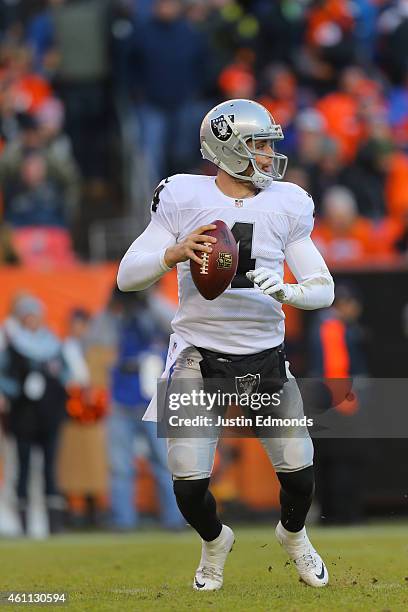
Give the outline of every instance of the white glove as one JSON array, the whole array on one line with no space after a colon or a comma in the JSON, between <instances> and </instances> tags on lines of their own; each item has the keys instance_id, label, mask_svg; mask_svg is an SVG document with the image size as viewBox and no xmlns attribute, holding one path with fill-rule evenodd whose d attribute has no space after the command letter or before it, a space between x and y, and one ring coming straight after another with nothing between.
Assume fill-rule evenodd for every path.
<instances>
[{"instance_id":1,"label":"white glove","mask_svg":"<svg viewBox=\"0 0 408 612\"><path fill-rule=\"evenodd\" d=\"M262 267L255 270L252 270L246 273L248 279L260 288L260 289L265 295L269 295L281 303L285 303L290 300L293 292L292 285L284 283L278 273L266 268Z\"/></svg>"}]
</instances>

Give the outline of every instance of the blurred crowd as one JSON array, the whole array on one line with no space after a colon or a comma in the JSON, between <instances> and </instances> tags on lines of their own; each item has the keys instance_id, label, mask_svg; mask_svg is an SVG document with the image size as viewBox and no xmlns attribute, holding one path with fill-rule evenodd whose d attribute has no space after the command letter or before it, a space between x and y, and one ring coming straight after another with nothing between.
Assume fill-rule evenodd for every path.
<instances>
[{"instance_id":1,"label":"blurred crowd","mask_svg":"<svg viewBox=\"0 0 408 612\"><path fill-rule=\"evenodd\" d=\"M408 252L408 0L103 0L0 0L0 183L2 194L0 258L7 263L70 263L88 254L81 237L93 219L119 217L131 209L126 201L120 127L123 121L151 190L162 177L178 172L214 172L200 159L198 133L200 122L206 111L219 100L241 97L260 100L282 126L286 137L280 148L290 159L286 179L304 187L315 198L317 218L314 239L329 262L338 263L389 258Z\"/></svg>"},{"instance_id":2,"label":"blurred crowd","mask_svg":"<svg viewBox=\"0 0 408 612\"><path fill-rule=\"evenodd\" d=\"M5 446L15 448L14 466L2 484L4 501L0 506L0 535L12 531L5 523L6 510L14 517L14 531L33 534L30 509L33 505L31 478L34 447L40 449L42 456L42 485L50 533L56 533L68 527L75 528L103 527L121 531L137 528L140 523L137 500L135 455L148 457L150 474L156 483L157 512L161 527L174 530L185 526L174 499L171 476L167 468L167 450L165 440L157 437L155 424L141 421L141 417L155 389L156 381L163 371L171 313L157 296L144 292L132 295L122 294L115 288L104 310L92 318L85 309L77 308L70 313L65 336L62 340L52 332L47 323L45 303L27 292L19 292L14 298L9 314L0 329L0 439L3 456Z\"/></svg>"}]
</instances>

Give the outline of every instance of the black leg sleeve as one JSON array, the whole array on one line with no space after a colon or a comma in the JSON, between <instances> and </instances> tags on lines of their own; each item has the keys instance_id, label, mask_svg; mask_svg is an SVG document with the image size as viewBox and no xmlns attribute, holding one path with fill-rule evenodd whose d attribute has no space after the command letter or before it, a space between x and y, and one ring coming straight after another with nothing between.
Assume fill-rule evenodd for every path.
<instances>
[{"instance_id":1,"label":"black leg sleeve","mask_svg":"<svg viewBox=\"0 0 408 612\"><path fill-rule=\"evenodd\" d=\"M210 478L195 480L175 480L173 484L174 491L179 509L186 520L199 534L204 541L212 541L218 537L222 528L222 524L217 515L215 499L208 489Z\"/></svg>"},{"instance_id":2,"label":"black leg sleeve","mask_svg":"<svg viewBox=\"0 0 408 612\"><path fill-rule=\"evenodd\" d=\"M314 490L314 468L311 466L295 472L277 473L281 486L280 498L281 506L281 522L284 528L291 532L298 532L303 528L307 514L310 508L312 502Z\"/></svg>"}]
</instances>

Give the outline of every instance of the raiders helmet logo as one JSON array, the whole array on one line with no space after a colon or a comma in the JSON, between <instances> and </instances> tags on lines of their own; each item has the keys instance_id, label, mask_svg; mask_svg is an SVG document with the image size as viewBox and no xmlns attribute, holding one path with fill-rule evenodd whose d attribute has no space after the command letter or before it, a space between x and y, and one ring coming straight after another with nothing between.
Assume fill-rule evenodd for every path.
<instances>
[{"instance_id":1,"label":"raiders helmet logo","mask_svg":"<svg viewBox=\"0 0 408 612\"><path fill-rule=\"evenodd\" d=\"M239 377L235 377L235 384L238 396L246 395L250 395L255 392L256 393L259 387L260 381L260 374L258 373L255 375L248 373L247 375Z\"/></svg>"},{"instance_id":2,"label":"raiders helmet logo","mask_svg":"<svg viewBox=\"0 0 408 612\"><path fill-rule=\"evenodd\" d=\"M211 129L215 137L223 142L225 142L231 137L232 133L231 127L230 127L225 119L225 115L221 115L216 118L211 120ZM228 115L229 119L234 123L234 115Z\"/></svg>"}]
</instances>

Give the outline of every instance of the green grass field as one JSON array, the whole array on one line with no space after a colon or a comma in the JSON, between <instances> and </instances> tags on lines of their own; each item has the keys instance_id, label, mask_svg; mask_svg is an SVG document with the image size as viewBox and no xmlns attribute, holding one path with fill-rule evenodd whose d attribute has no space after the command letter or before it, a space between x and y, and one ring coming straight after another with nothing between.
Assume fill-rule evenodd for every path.
<instances>
[{"instance_id":1,"label":"green grass field","mask_svg":"<svg viewBox=\"0 0 408 612\"><path fill-rule=\"evenodd\" d=\"M156 531L130 535L97 534L60 536L46 541L4 540L0 542L0 591L69 592L69 603L64 606L47 606L47 609L88 611L159 610L163 612L189 610L193 612L212 611L317 611L322 612L347 611L408 611L408 525L343 528L309 529L313 542L324 557L331 575L331 585L323 589L312 589L299 582L295 568L286 562L286 557L275 540L272 529L236 527L236 542L226 566L224 588L216 593L194 592L190 586L199 556L198 537L190 530L177 535ZM12 605L9 609L26 609L30 606Z\"/></svg>"}]
</instances>

